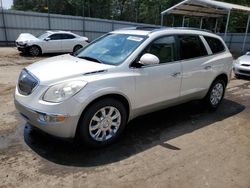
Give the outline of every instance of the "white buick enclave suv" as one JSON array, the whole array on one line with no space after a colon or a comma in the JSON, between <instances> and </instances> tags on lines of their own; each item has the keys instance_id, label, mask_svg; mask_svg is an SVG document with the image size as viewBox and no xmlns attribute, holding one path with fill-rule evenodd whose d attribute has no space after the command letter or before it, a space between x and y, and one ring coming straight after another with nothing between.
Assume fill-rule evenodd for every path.
<instances>
[{"instance_id":1,"label":"white buick enclave suv","mask_svg":"<svg viewBox=\"0 0 250 188\"><path fill-rule=\"evenodd\" d=\"M84 143L93 146L103 146L115 141L121 134L128 121L140 115L192 100L203 99L210 108L216 109L223 98L226 87L230 77L233 59L231 54L222 39L218 36L208 32L184 28L151 28L138 27L114 31L102 36L74 54L62 55L43 60L28 66L20 74L15 93L15 106L30 124L52 135L67 138L76 137Z\"/></svg>"}]
</instances>

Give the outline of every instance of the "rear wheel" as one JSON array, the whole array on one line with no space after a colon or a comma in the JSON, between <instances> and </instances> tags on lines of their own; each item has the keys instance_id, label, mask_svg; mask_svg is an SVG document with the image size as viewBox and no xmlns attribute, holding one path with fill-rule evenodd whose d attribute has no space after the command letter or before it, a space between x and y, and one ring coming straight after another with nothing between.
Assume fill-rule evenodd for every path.
<instances>
[{"instance_id":1,"label":"rear wheel","mask_svg":"<svg viewBox=\"0 0 250 188\"><path fill-rule=\"evenodd\" d=\"M33 56L37 56L40 55L41 51L40 53L40 48L37 46L31 46L29 49L29 54Z\"/></svg>"},{"instance_id":2,"label":"rear wheel","mask_svg":"<svg viewBox=\"0 0 250 188\"><path fill-rule=\"evenodd\" d=\"M80 142L89 145L87 146L98 147L107 145L113 142L120 136L126 125L127 121L127 112L123 104L119 101L111 98L107 98L99 101L90 106L83 115L79 123L78 128L77 137Z\"/></svg>"},{"instance_id":3,"label":"rear wheel","mask_svg":"<svg viewBox=\"0 0 250 188\"><path fill-rule=\"evenodd\" d=\"M226 85L224 80L220 79L216 79L212 84L205 98L205 101L207 105L209 108L214 110L217 109L221 102L224 96L225 90Z\"/></svg>"},{"instance_id":4,"label":"rear wheel","mask_svg":"<svg viewBox=\"0 0 250 188\"><path fill-rule=\"evenodd\" d=\"M76 45L73 50L73 52L75 52L82 48L82 46L80 45Z\"/></svg>"}]
</instances>

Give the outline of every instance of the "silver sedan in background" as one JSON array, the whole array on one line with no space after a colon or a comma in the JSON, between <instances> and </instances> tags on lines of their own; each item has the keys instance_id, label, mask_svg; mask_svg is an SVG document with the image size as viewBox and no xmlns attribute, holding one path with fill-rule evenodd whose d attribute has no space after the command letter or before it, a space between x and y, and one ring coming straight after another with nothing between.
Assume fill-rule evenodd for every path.
<instances>
[{"instance_id":1,"label":"silver sedan in background","mask_svg":"<svg viewBox=\"0 0 250 188\"><path fill-rule=\"evenodd\" d=\"M240 57L234 62L233 67L234 72L236 77L238 77L242 75L243 76L250 76L250 52L247 52L246 54Z\"/></svg>"}]
</instances>

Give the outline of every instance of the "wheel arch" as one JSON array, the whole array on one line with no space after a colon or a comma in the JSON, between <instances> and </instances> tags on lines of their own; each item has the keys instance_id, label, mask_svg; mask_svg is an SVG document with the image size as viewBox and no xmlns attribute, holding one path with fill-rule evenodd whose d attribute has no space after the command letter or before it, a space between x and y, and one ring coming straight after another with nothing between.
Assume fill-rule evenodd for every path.
<instances>
[{"instance_id":1,"label":"wheel arch","mask_svg":"<svg viewBox=\"0 0 250 188\"><path fill-rule=\"evenodd\" d=\"M83 45L78 43L74 45L73 50L74 51L76 50L74 49L78 46L81 46L79 47L83 48Z\"/></svg>"},{"instance_id":2,"label":"wheel arch","mask_svg":"<svg viewBox=\"0 0 250 188\"><path fill-rule=\"evenodd\" d=\"M41 46L40 46L37 44L33 44L28 47L29 48L34 46L38 47L38 48L40 52L40 54L44 54L43 53Z\"/></svg>"},{"instance_id":3,"label":"wheel arch","mask_svg":"<svg viewBox=\"0 0 250 188\"><path fill-rule=\"evenodd\" d=\"M109 94L105 94L101 96L99 96L92 100L87 105L82 111L81 115L78 121L76 130L75 131L75 135L76 137L79 127L79 123L90 106L99 101L107 98L111 98L115 99L119 101L124 105L127 112L128 117L127 118L128 121L130 114L130 106L131 106L129 101L128 98L121 94L115 93L111 93Z\"/></svg>"},{"instance_id":4,"label":"wheel arch","mask_svg":"<svg viewBox=\"0 0 250 188\"><path fill-rule=\"evenodd\" d=\"M227 85L229 80L228 79L228 75L226 73L222 73L218 75L214 78L214 79L209 88L204 98L202 99L205 105L206 105L212 110L216 110L218 107L220 103L224 96L226 88ZM217 104L211 104L210 98L210 94L212 90L212 87L217 83L215 82L219 80L222 80L225 84L223 93L221 97L223 97L220 100Z\"/></svg>"},{"instance_id":5,"label":"wheel arch","mask_svg":"<svg viewBox=\"0 0 250 188\"><path fill-rule=\"evenodd\" d=\"M225 83L225 87L226 87L229 81L228 75L226 73L222 73L220 74L216 77L215 78L213 81L213 82L219 79L223 80Z\"/></svg>"}]
</instances>

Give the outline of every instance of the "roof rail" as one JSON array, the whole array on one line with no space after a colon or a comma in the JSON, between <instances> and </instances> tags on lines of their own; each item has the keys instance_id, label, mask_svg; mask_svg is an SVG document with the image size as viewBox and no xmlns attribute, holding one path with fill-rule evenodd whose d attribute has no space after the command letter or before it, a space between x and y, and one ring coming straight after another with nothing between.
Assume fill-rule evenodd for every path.
<instances>
[{"instance_id":1,"label":"roof rail","mask_svg":"<svg viewBox=\"0 0 250 188\"><path fill-rule=\"evenodd\" d=\"M203 29L191 27L174 27L172 28L181 29L193 30L198 31L203 31L211 33L213 33L211 30Z\"/></svg>"},{"instance_id":2,"label":"roof rail","mask_svg":"<svg viewBox=\"0 0 250 188\"><path fill-rule=\"evenodd\" d=\"M145 30L150 31L163 28L167 28L166 27L158 26L136 26L132 27L128 27L119 29L120 30Z\"/></svg>"},{"instance_id":3,"label":"roof rail","mask_svg":"<svg viewBox=\"0 0 250 188\"><path fill-rule=\"evenodd\" d=\"M159 26L137 26L136 29L141 30L147 30L151 31L157 29L161 29L165 27Z\"/></svg>"},{"instance_id":4,"label":"roof rail","mask_svg":"<svg viewBox=\"0 0 250 188\"><path fill-rule=\"evenodd\" d=\"M191 27L172 27L156 26L134 26L136 27L132 27L122 28L118 30L141 30L150 31L150 33L155 32L160 30L169 29L177 29L190 30L199 31L203 31L211 33L214 33L210 30L202 29Z\"/></svg>"}]
</instances>

